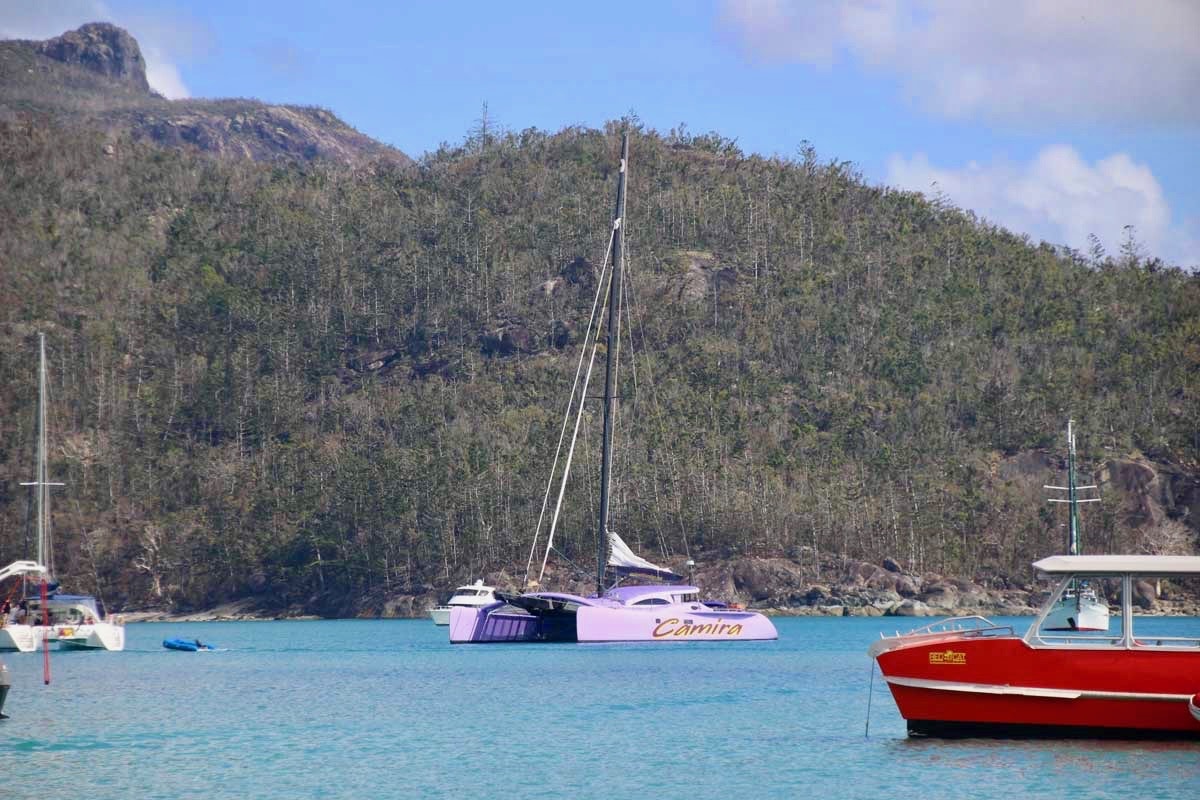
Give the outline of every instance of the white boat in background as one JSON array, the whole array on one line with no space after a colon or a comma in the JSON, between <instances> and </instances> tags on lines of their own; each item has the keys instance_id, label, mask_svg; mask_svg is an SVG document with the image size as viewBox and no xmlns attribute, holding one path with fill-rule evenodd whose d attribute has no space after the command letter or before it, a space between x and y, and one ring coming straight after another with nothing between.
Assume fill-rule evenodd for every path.
<instances>
[{"instance_id":1,"label":"white boat in background","mask_svg":"<svg viewBox=\"0 0 1200 800\"><path fill-rule=\"evenodd\" d=\"M455 607L480 607L490 605L497 601L494 587L484 585L481 579L470 585L458 587L453 595L447 603L431 609L430 615L435 625L444 626L449 625L451 609Z\"/></svg>"},{"instance_id":2,"label":"white boat in background","mask_svg":"<svg viewBox=\"0 0 1200 800\"><path fill-rule=\"evenodd\" d=\"M1098 594L1092 586L1084 581L1067 591L1047 617L1044 630L1053 631L1081 631L1104 632L1109 629L1110 615L1107 603L1099 599Z\"/></svg>"},{"instance_id":3,"label":"white boat in background","mask_svg":"<svg viewBox=\"0 0 1200 800\"><path fill-rule=\"evenodd\" d=\"M1082 578L1071 583L1064 591L1062 596L1049 611L1043 623L1043 629L1050 631L1107 631L1109 627L1109 606L1098 594L1094 585L1086 579ZM1077 486L1075 471L1076 448L1072 420L1068 420L1067 436L1068 450L1068 485L1064 487L1047 485L1043 488L1067 492L1067 499L1050 498L1049 502L1069 504L1068 555L1080 555L1080 543L1078 513L1078 503L1099 502L1099 498L1080 499L1077 493L1081 490L1098 489L1095 485Z\"/></svg>"},{"instance_id":4,"label":"white boat in background","mask_svg":"<svg viewBox=\"0 0 1200 800\"><path fill-rule=\"evenodd\" d=\"M29 624L31 618L26 604L13 608L10 600L5 600L3 613L0 613L0 651L32 652L39 648L43 640L45 632L42 627ZM46 576L47 569L34 561L24 560L15 562L0 570L0 586L9 578L18 578L25 581L30 577L40 578ZM7 597L15 596L15 592L5 592Z\"/></svg>"},{"instance_id":5,"label":"white boat in background","mask_svg":"<svg viewBox=\"0 0 1200 800\"><path fill-rule=\"evenodd\" d=\"M107 619L100 603L92 595L71 595L59 593L53 578L53 556L50 520L49 487L64 484L49 481L47 467L47 439L45 334L39 334L39 392L37 458L37 478L22 485L35 487L37 516L37 565L42 569L42 591L39 595L23 597L20 609L26 612L26 623L33 629L35 641L57 641L63 649L98 649L120 651L125 647L125 632L122 618Z\"/></svg>"}]
</instances>

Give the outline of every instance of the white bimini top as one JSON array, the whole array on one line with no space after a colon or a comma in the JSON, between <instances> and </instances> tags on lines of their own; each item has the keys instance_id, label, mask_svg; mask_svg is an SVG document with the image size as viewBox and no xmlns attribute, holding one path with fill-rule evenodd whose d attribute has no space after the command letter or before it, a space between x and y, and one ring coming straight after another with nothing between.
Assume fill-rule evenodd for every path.
<instances>
[{"instance_id":1,"label":"white bimini top","mask_svg":"<svg viewBox=\"0 0 1200 800\"><path fill-rule=\"evenodd\" d=\"M1120 555L1056 555L1039 560L1033 564L1035 570L1045 575L1101 575L1134 574L1150 576L1171 576L1200 575L1200 556Z\"/></svg>"}]
</instances>

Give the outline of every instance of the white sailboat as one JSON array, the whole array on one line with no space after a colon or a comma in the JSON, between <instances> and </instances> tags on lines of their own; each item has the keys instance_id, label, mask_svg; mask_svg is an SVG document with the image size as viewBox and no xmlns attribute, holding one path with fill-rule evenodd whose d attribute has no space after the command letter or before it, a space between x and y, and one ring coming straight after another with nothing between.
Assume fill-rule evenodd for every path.
<instances>
[{"instance_id":1,"label":"white sailboat","mask_svg":"<svg viewBox=\"0 0 1200 800\"><path fill-rule=\"evenodd\" d=\"M1083 579L1078 579L1065 589L1062 595L1045 617L1040 629L1048 631L1107 631L1109 627L1109 609L1107 603L1099 597L1095 587ZM1068 448L1068 485L1064 487L1045 485L1047 489L1067 492L1067 499L1051 498L1050 503L1068 503L1069 510L1068 555L1080 555L1080 543L1078 517L1078 503L1099 502L1099 498L1079 498L1078 491L1096 489L1095 485L1077 486L1075 474L1075 463L1076 451L1072 420L1068 420L1067 438Z\"/></svg>"},{"instance_id":2,"label":"white sailboat","mask_svg":"<svg viewBox=\"0 0 1200 800\"><path fill-rule=\"evenodd\" d=\"M37 565L43 570L44 583L49 583L54 590L23 598L19 607L12 611L14 642L21 635L20 622L33 629L34 649L42 642L57 641L62 649L98 649L120 651L125 647L125 632L122 620L107 619L99 602L92 595L71 595L58 592L53 580L53 557L50 524L49 487L64 484L49 481L47 472L46 377L45 336L39 333L39 386L37 472L36 480L21 484L35 487L37 516Z\"/></svg>"}]
</instances>

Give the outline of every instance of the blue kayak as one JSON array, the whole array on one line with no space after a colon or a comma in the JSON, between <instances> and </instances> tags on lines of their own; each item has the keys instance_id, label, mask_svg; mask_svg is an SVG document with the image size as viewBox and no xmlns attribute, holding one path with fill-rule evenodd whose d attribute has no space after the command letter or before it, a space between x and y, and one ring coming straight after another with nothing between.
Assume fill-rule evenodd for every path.
<instances>
[{"instance_id":1,"label":"blue kayak","mask_svg":"<svg viewBox=\"0 0 1200 800\"><path fill-rule=\"evenodd\" d=\"M193 652L201 650L209 650L213 649L213 645L203 643L198 640L176 639L167 639L162 642L164 648L176 650Z\"/></svg>"}]
</instances>

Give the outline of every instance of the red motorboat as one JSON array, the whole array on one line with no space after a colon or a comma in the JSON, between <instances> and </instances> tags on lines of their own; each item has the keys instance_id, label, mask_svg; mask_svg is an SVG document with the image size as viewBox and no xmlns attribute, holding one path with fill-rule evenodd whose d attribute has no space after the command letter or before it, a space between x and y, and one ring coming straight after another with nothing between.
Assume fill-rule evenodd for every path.
<instances>
[{"instance_id":1,"label":"red motorboat","mask_svg":"<svg viewBox=\"0 0 1200 800\"><path fill-rule=\"evenodd\" d=\"M1040 574L1061 579L1026 634L1018 636L1011 626L997 625L980 616L947 619L904 634L883 637L869 648L868 654L876 659L911 735L960 736L1026 736L1124 738L1200 738L1200 637L1140 636L1135 632L1134 591L1136 580L1165 580L1195 588L1200 584L1200 557L1184 556L1052 556L1033 564ZM1120 596L1120 631L1096 633L1047 631L1042 625L1065 591L1081 580L1104 583Z\"/></svg>"}]
</instances>

